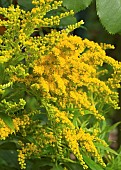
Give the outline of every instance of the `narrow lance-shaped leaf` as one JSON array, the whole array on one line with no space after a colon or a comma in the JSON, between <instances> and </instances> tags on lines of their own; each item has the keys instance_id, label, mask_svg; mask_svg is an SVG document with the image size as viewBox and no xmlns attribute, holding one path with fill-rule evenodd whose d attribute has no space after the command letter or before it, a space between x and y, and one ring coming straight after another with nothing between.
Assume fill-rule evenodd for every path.
<instances>
[{"instance_id":1,"label":"narrow lance-shaped leaf","mask_svg":"<svg viewBox=\"0 0 121 170\"><path fill-rule=\"evenodd\" d=\"M118 153L114 150L109 147L106 147L99 143L95 144L95 146L96 146L102 150L104 150L113 154L118 155Z\"/></svg>"},{"instance_id":2,"label":"narrow lance-shaped leaf","mask_svg":"<svg viewBox=\"0 0 121 170\"><path fill-rule=\"evenodd\" d=\"M96 0L96 3L97 13L102 24L108 32L112 34L119 33L121 32L121 0Z\"/></svg>"},{"instance_id":3,"label":"narrow lance-shaped leaf","mask_svg":"<svg viewBox=\"0 0 121 170\"><path fill-rule=\"evenodd\" d=\"M85 155L83 155L83 158L86 163L90 168L92 170L103 170L103 168L92 160L91 161L90 157L88 157Z\"/></svg>"},{"instance_id":4,"label":"narrow lance-shaped leaf","mask_svg":"<svg viewBox=\"0 0 121 170\"><path fill-rule=\"evenodd\" d=\"M120 123L121 125L121 122L118 122L114 124L113 125L108 127L106 125L106 127L101 133L101 134L105 133L110 132L116 128Z\"/></svg>"}]
</instances>

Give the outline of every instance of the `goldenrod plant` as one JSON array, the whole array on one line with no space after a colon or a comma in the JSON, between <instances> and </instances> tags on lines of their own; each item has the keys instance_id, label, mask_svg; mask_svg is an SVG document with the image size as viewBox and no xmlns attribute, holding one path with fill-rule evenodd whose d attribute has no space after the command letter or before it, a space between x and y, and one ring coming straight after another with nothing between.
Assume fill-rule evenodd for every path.
<instances>
[{"instance_id":1,"label":"goldenrod plant","mask_svg":"<svg viewBox=\"0 0 121 170\"><path fill-rule=\"evenodd\" d=\"M98 170L102 170L113 161L117 152L110 149L105 130L107 126L107 122L105 118L111 108L118 109L118 96L117 89L120 88L121 74L121 63L106 55L105 49L114 49L113 45L99 44L70 34L73 30L83 25L83 20L73 25L69 25L64 29L58 31L54 28L60 24L61 19L71 15L75 15L73 11L64 12L53 16L47 17L46 13L58 8L62 5L62 1L44 0L32 0L33 7L30 11L26 11L17 6L11 5L7 8L0 7L0 14L7 18L6 20L0 20L0 26L4 26L6 29L0 37L0 150L0 168L12 169L25 169L30 170L34 169L53 170L74 170L75 167L80 170L85 169ZM53 28L50 33L45 34L38 36L32 36L33 32L44 27ZM4 153L18 157L8 166L8 159ZM103 65L109 65L113 73L109 74L109 69L104 69ZM18 161L19 165L13 162ZM103 77L107 75L105 79Z\"/></svg>"}]
</instances>

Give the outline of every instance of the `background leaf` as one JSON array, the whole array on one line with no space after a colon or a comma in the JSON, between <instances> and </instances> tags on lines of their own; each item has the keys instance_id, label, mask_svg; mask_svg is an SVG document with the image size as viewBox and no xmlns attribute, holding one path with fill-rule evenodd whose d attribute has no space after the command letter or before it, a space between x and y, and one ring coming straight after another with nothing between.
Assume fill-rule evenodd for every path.
<instances>
[{"instance_id":1,"label":"background leaf","mask_svg":"<svg viewBox=\"0 0 121 170\"><path fill-rule=\"evenodd\" d=\"M40 168L43 170L47 169L48 167L48 170L52 167L53 167L53 164L50 159L46 158L46 159L41 158L43 159L35 159L30 162L33 162L33 165L31 165L31 169L34 170L32 169L39 170L40 170Z\"/></svg>"},{"instance_id":2,"label":"background leaf","mask_svg":"<svg viewBox=\"0 0 121 170\"><path fill-rule=\"evenodd\" d=\"M103 26L104 26L109 33L114 34L120 32L121 32L121 0L96 0L97 13Z\"/></svg>"},{"instance_id":3,"label":"background leaf","mask_svg":"<svg viewBox=\"0 0 121 170\"><path fill-rule=\"evenodd\" d=\"M67 9L72 10L74 10L76 12L80 11L86 8L90 5L93 0L63 0L63 7L64 5Z\"/></svg>"},{"instance_id":4,"label":"background leaf","mask_svg":"<svg viewBox=\"0 0 121 170\"><path fill-rule=\"evenodd\" d=\"M9 7L7 6L11 5L11 0L0 0L0 6L5 7Z\"/></svg>"},{"instance_id":5,"label":"background leaf","mask_svg":"<svg viewBox=\"0 0 121 170\"><path fill-rule=\"evenodd\" d=\"M12 150L4 150L0 149L0 170L9 170L7 169L12 170L10 169L15 170L13 169L19 170L19 166L17 158L17 152Z\"/></svg>"},{"instance_id":6,"label":"background leaf","mask_svg":"<svg viewBox=\"0 0 121 170\"><path fill-rule=\"evenodd\" d=\"M69 25L74 24L77 22L76 18L73 16L67 16L69 17L62 18L60 22L60 26L64 27L65 26Z\"/></svg>"},{"instance_id":7,"label":"background leaf","mask_svg":"<svg viewBox=\"0 0 121 170\"><path fill-rule=\"evenodd\" d=\"M0 141L0 149L5 150L3 149L8 150L16 150L17 148L16 143L12 141L8 142L10 141Z\"/></svg>"},{"instance_id":8,"label":"background leaf","mask_svg":"<svg viewBox=\"0 0 121 170\"><path fill-rule=\"evenodd\" d=\"M18 0L18 4L19 4L21 8L27 11L32 9L34 6L32 3L32 0L25 0L27 1L23 0Z\"/></svg>"}]
</instances>

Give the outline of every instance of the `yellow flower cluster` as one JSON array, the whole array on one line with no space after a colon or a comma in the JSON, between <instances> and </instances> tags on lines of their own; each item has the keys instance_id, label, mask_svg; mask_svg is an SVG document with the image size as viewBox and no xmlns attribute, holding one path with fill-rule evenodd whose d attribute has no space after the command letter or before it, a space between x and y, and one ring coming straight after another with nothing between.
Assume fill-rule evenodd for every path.
<instances>
[{"instance_id":1,"label":"yellow flower cluster","mask_svg":"<svg viewBox=\"0 0 121 170\"><path fill-rule=\"evenodd\" d=\"M96 159L97 157L98 162L103 166L105 167L106 166L97 150L94 144L95 136L88 134L90 133L85 133L82 128L80 128L76 136L77 136L77 141L79 141L80 145L80 147L84 148L87 152L91 154L91 156L95 157Z\"/></svg>"},{"instance_id":2,"label":"yellow flower cluster","mask_svg":"<svg viewBox=\"0 0 121 170\"><path fill-rule=\"evenodd\" d=\"M95 95L95 98L100 98L100 101L113 105L115 107L117 107L117 101L116 97L117 93L113 91L112 87L115 85L116 88L121 80L117 79L114 83L114 74L115 76L118 72L118 76L121 72L120 64L119 64L114 60L106 55L104 50L97 44L93 42L88 41L87 39L83 40L79 37L75 36L69 36L65 33L63 33L63 37L61 37L59 42L52 49L49 54L40 58L34 62L34 67L33 71L35 75L35 77L38 76L38 79L34 80L37 82L31 85L31 87L41 91L41 94L51 100L54 96L58 101L58 105L64 108L69 105L67 104L73 103L77 107L81 109L90 110L94 114L97 119L104 119L103 115L101 116L96 109L95 102L93 98L89 96L91 94ZM115 71L112 75L113 78L110 78L106 81L101 81L99 75L100 71L98 68L104 64L105 62L111 65Z\"/></svg>"},{"instance_id":3,"label":"yellow flower cluster","mask_svg":"<svg viewBox=\"0 0 121 170\"><path fill-rule=\"evenodd\" d=\"M36 133L33 137L37 142L40 147L41 145L42 153L40 153L40 157L44 153L43 148L48 148L48 145L52 147L54 151L57 144L59 156L58 158L64 159L67 155L67 153L61 145L66 141L71 152L75 153L74 154L80 162L85 170L87 166L83 159L83 154L82 156L80 147L91 156L96 158L99 163L104 167L105 165L94 143L96 138L80 129L78 133L74 124L73 123L73 119L74 113L70 113L73 115L71 119L69 118L70 112L64 111L67 108L78 109L80 113L80 117L86 115L88 110L96 119L103 120L105 119L102 110L98 110L97 106L99 102L103 104L105 103L111 105L116 109L118 100L117 92L114 92L114 87L117 88L120 81L119 79L114 82L114 78L116 74L121 75L121 70L120 63L108 57L102 47L97 44L93 42L88 41L87 39L83 40L79 37L70 35L68 36L65 29L65 33L64 31L58 33L54 31L43 38L44 45L40 47L40 53L38 53L38 57L33 63L33 75L26 76L25 78L17 78L16 81L19 82L24 83L33 91L36 96L40 94L44 101L51 103L55 103L55 107L51 106L48 111L48 117L52 124L50 125L51 131L43 131L39 128ZM108 64L114 69L114 73L112 74L112 78L109 78L105 81L103 81L99 78L103 71L98 68L103 66L104 62ZM58 129L60 128L63 134L58 133L54 134L56 126L58 124ZM48 40L52 45L46 45ZM56 136L61 138L60 142L56 138ZM51 108L55 113L50 112ZM39 135L41 131L43 136ZM97 140L98 141L103 144L101 141ZM47 153L50 154L50 151ZM67 128L66 130L65 124Z\"/></svg>"},{"instance_id":4,"label":"yellow flower cluster","mask_svg":"<svg viewBox=\"0 0 121 170\"><path fill-rule=\"evenodd\" d=\"M13 123L14 129L11 129L0 117L0 140L5 140L8 136L9 138L9 135L14 133L14 134L21 131L22 133L24 129L25 133L26 132L25 127L30 124L30 121L28 116L26 115L24 115L21 119L16 117L17 118L13 118Z\"/></svg>"},{"instance_id":5,"label":"yellow flower cluster","mask_svg":"<svg viewBox=\"0 0 121 170\"><path fill-rule=\"evenodd\" d=\"M114 46L102 44L100 45L89 40L68 34L69 32L83 24L83 20L74 25L70 25L65 29L60 31L52 30L48 34L35 37L31 36L36 29L40 30L44 27L52 27L60 24L61 18L73 15L73 11L61 13L59 16L46 17L46 13L59 7L62 3L61 1L47 0L33 0L34 8L30 11L26 12L21 10L18 5L15 9L13 5L7 8L0 8L0 13L9 19L4 21L0 20L0 26L6 26L6 31L0 38L0 62L1 70L4 75L0 81L0 90L1 98L0 109L13 119L14 131L0 118L0 139L2 140L8 138L11 134L15 137L19 134L22 138L20 148L18 151L18 160L22 169L26 169L26 159L29 159L33 156L38 158L43 157L51 157L53 161L61 162L62 163L70 159L70 153L73 153L84 169L88 168L84 160L83 154L95 159L98 163L104 167L105 165L102 158L103 157L97 148L94 142L98 142L105 146L105 144L99 137L97 131L92 135L87 126L86 117L89 121L92 117L97 122L95 127L95 121L91 123L92 129L96 127L100 129L100 122L105 119L105 112L104 107L108 105L117 109L118 107L118 94L115 90L120 87L121 77L121 63L106 55L105 48L112 48ZM107 69L103 69L105 64L109 65L112 70L112 74L104 78L102 77L111 72Z\"/></svg>"},{"instance_id":6,"label":"yellow flower cluster","mask_svg":"<svg viewBox=\"0 0 121 170\"><path fill-rule=\"evenodd\" d=\"M30 159L33 155L34 158L40 158L44 156L45 155L47 155L47 157L55 155L55 149L53 148L56 148L57 142L56 136L55 136L53 131L47 127L44 128L41 126L39 121L34 121L36 122L31 122L33 123L29 125L33 127L33 128L28 130L28 132L26 129L27 135L32 133L32 140L30 137L30 143L26 143L25 145L22 141L19 141L19 146L20 144L21 149L18 150L18 160L21 167L21 169L26 169L26 159Z\"/></svg>"},{"instance_id":7,"label":"yellow flower cluster","mask_svg":"<svg viewBox=\"0 0 121 170\"><path fill-rule=\"evenodd\" d=\"M63 131L65 138L68 143L70 149L80 162L80 163L83 167L85 169L89 168L88 167L85 163L83 159L83 157L81 153L79 148L79 144L77 140L77 136L75 132L75 130L71 130L70 128L67 128L63 129Z\"/></svg>"},{"instance_id":8,"label":"yellow flower cluster","mask_svg":"<svg viewBox=\"0 0 121 170\"><path fill-rule=\"evenodd\" d=\"M13 82L9 82L6 84L0 84L0 94L4 94L5 90L6 89L12 86L13 84Z\"/></svg>"},{"instance_id":9,"label":"yellow flower cluster","mask_svg":"<svg viewBox=\"0 0 121 170\"><path fill-rule=\"evenodd\" d=\"M23 117L21 118L17 117L13 119L13 121L16 132L20 132L18 131L23 130L26 132L25 127L26 129L26 126L30 125L31 120L30 119L28 115L23 115ZM24 133L23 134L24 136Z\"/></svg>"},{"instance_id":10,"label":"yellow flower cluster","mask_svg":"<svg viewBox=\"0 0 121 170\"><path fill-rule=\"evenodd\" d=\"M57 125L58 129L53 131L57 133L57 134L54 135L58 137L56 138L60 138L59 142L59 146L58 148L62 149L63 140L65 140L67 141L70 152L70 153L72 152L77 158L80 162L84 169L87 169L88 167L84 162L82 153L85 151L86 152L92 157L96 158L98 162L99 163L104 167L106 166L100 154L95 146L94 142L98 142L105 146L106 146L106 143L98 138L97 135L97 133L94 133L94 135L90 134L86 132L81 128L76 128L69 117L69 116L70 115L65 112L61 112L54 107L50 106L48 106L49 108L50 116L48 116L50 121L52 121L53 126L53 130ZM64 151L61 152L63 153L63 156L60 158L64 159L64 155ZM55 144L58 143L58 139L55 142ZM50 139L51 141L51 138Z\"/></svg>"},{"instance_id":11,"label":"yellow flower cluster","mask_svg":"<svg viewBox=\"0 0 121 170\"><path fill-rule=\"evenodd\" d=\"M0 140L4 140L10 135L8 134L12 134L13 133L11 129L6 125L2 119L0 119Z\"/></svg>"},{"instance_id":12,"label":"yellow flower cluster","mask_svg":"<svg viewBox=\"0 0 121 170\"><path fill-rule=\"evenodd\" d=\"M21 169L26 169L26 162L25 161L26 157L30 158L33 153L36 154L37 154L37 146L33 143L29 144L31 143L27 143L25 147L23 143L22 144L22 149L20 150L18 150L18 160L21 167Z\"/></svg>"},{"instance_id":13,"label":"yellow flower cluster","mask_svg":"<svg viewBox=\"0 0 121 170\"><path fill-rule=\"evenodd\" d=\"M2 51L1 54L0 59L0 63L8 62L12 57L11 55L12 51L13 50L9 50L5 51Z\"/></svg>"}]
</instances>

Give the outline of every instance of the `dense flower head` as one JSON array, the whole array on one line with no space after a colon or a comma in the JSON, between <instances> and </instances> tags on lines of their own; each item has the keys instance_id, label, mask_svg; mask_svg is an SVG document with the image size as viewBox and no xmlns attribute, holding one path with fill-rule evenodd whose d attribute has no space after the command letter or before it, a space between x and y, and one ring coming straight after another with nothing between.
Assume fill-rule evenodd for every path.
<instances>
[{"instance_id":1,"label":"dense flower head","mask_svg":"<svg viewBox=\"0 0 121 170\"><path fill-rule=\"evenodd\" d=\"M10 125L9 127L0 117L0 140L4 140L8 137L9 137L10 134L14 134L21 131L23 134L23 132L26 127L26 125L29 125L30 123L29 117L26 115L25 114L22 118L18 117L13 118L13 121L14 129L11 129Z\"/></svg>"},{"instance_id":2,"label":"dense flower head","mask_svg":"<svg viewBox=\"0 0 121 170\"><path fill-rule=\"evenodd\" d=\"M0 26L5 26L6 30L2 36L0 36L0 69L1 73L0 84L0 93L1 97L0 108L0 139L5 140L11 137L16 138L19 146L18 153L18 159L21 169L26 169L26 159L47 157L51 157L51 161L60 162L72 161L69 154L73 153L76 158L76 162L81 164L85 170L88 168L84 159L84 154L91 158L96 160L102 167L106 167L103 159L103 155L100 149L97 148L96 142L106 147L106 142L100 138L100 134L102 123L105 119L106 111L111 107L118 110L118 94L116 89L120 87L121 77L121 63L106 55L105 50L114 46L103 44L100 45L96 43L80 37L71 35L70 32L81 25L83 21L73 25L69 25L66 29L58 31L54 29L50 29L50 33L33 37L33 31L40 30L44 27L50 27L59 26L61 18L73 15L73 11L61 13L60 15L47 17L47 12L57 9L62 3L61 1L45 0L33 0L34 8L30 11L24 11L17 6L16 8L12 5L7 8L0 8L0 14L7 18L7 20L0 20ZM6 119L10 121L13 129L9 124ZM110 70L104 67L105 65L110 67ZM20 140L18 143L18 137Z\"/></svg>"}]
</instances>

